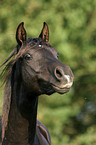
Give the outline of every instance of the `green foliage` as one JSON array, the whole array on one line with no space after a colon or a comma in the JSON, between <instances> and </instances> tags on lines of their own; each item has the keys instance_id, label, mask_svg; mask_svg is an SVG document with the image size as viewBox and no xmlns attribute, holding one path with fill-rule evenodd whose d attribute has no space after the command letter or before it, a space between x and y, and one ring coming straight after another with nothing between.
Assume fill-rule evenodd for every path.
<instances>
[{"instance_id":1,"label":"green foliage","mask_svg":"<svg viewBox=\"0 0 96 145\"><path fill-rule=\"evenodd\" d=\"M61 0L19 0L15 1L11 0L1 0L0 3L0 63L2 63L16 45L15 36L16 27L21 21L25 21L25 27L27 31L27 35L33 37L37 37L39 34L42 27L42 23L45 21L48 23L50 31L50 43L58 50L59 54L59 59L64 63L68 65L72 68L74 75L74 83L73 87L70 92L64 95L55 94L51 96L41 96L39 102L38 114L38 118L47 126L51 134L52 138L52 145L64 145L62 144L71 145L96 145L96 125L95 121L96 115L96 58L96 0ZM0 114L1 112L2 100L3 92L3 88L0 88ZM2 82L0 79L0 86Z\"/></svg>"}]
</instances>

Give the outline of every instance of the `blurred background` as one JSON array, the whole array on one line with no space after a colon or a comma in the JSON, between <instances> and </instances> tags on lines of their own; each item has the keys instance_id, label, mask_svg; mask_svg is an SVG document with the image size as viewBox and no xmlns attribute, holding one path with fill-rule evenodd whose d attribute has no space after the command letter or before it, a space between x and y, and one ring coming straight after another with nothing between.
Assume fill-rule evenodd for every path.
<instances>
[{"instance_id":1,"label":"blurred background","mask_svg":"<svg viewBox=\"0 0 96 145\"><path fill-rule=\"evenodd\" d=\"M80 1L74 0L0 0L0 65L13 49L16 45L16 41L15 37L16 29L18 25L21 21L24 21L27 32L27 37L38 37L42 27L44 20L48 24L50 32L50 44L55 47L58 51L59 55L59 59L65 64L70 66L74 74L74 83L69 93L62 95L56 93L50 96L45 96L47 95L40 96L39 100L38 113L38 119L48 127L51 137L52 141L52 145L96 145L96 0L78 0ZM4 86L0 90L0 115L2 112L2 106L3 92ZM2 80L0 80L0 84L2 84Z\"/></svg>"}]
</instances>

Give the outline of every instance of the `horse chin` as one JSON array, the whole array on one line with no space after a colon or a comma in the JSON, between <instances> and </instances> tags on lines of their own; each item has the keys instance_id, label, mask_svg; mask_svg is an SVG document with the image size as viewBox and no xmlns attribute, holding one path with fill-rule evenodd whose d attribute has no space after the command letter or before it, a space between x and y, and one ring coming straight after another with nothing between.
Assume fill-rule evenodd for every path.
<instances>
[{"instance_id":1,"label":"horse chin","mask_svg":"<svg viewBox=\"0 0 96 145\"><path fill-rule=\"evenodd\" d=\"M51 89L44 91L43 89L42 94L51 95L56 92L52 87Z\"/></svg>"},{"instance_id":2,"label":"horse chin","mask_svg":"<svg viewBox=\"0 0 96 145\"><path fill-rule=\"evenodd\" d=\"M70 88L60 88L56 86L53 86L53 87L55 91L56 92L60 94L63 94L69 92Z\"/></svg>"},{"instance_id":3,"label":"horse chin","mask_svg":"<svg viewBox=\"0 0 96 145\"><path fill-rule=\"evenodd\" d=\"M56 92L55 91L55 90L51 90L46 93L47 95L51 95Z\"/></svg>"}]
</instances>

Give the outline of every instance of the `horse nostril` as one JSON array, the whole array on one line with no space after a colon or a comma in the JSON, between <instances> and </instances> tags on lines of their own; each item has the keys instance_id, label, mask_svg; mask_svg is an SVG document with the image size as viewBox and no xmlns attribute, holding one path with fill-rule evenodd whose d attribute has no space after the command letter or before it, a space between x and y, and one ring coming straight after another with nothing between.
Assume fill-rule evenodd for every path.
<instances>
[{"instance_id":1,"label":"horse nostril","mask_svg":"<svg viewBox=\"0 0 96 145\"><path fill-rule=\"evenodd\" d=\"M56 74L58 78L61 78L62 76L61 72L58 70L56 70Z\"/></svg>"},{"instance_id":2,"label":"horse nostril","mask_svg":"<svg viewBox=\"0 0 96 145\"><path fill-rule=\"evenodd\" d=\"M69 68L69 73L66 73L65 75L64 68L60 67L61 66L57 66L54 71L55 76L58 81L61 82L62 87L65 88L70 88L72 86L73 82L73 77L72 72L69 76L70 71L71 72Z\"/></svg>"},{"instance_id":3,"label":"horse nostril","mask_svg":"<svg viewBox=\"0 0 96 145\"><path fill-rule=\"evenodd\" d=\"M59 80L61 80L63 75L62 70L63 69L61 69L57 67L56 67L54 71L55 77Z\"/></svg>"}]
</instances>

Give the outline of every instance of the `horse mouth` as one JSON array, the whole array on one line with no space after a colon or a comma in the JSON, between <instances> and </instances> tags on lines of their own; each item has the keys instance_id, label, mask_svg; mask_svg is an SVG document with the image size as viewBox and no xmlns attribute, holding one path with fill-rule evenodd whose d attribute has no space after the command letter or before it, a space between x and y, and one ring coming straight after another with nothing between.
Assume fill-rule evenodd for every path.
<instances>
[{"instance_id":1,"label":"horse mouth","mask_svg":"<svg viewBox=\"0 0 96 145\"><path fill-rule=\"evenodd\" d=\"M69 92L70 88L61 88L57 86L53 85L53 90L54 88L55 92L62 94Z\"/></svg>"}]
</instances>

